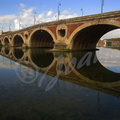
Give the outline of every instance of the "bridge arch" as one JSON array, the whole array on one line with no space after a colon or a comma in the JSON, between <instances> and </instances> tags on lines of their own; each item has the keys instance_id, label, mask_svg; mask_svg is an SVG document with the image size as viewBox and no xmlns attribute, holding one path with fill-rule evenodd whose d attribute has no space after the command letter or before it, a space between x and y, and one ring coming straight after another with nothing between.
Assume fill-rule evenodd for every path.
<instances>
[{"instance_id":1,"label":"bridge arch","mask_svg":"<svg viewBox=\"0 0 120 120\"><path fill-rule=\"evenodd\" d=\"M10 42L8 37L5 37L4 40L4 44L5 46L9 46Z\"/></svg>"},{"instance_id":2,"label":"bridge arch","mask_svg":"<svg viewBox=\"0 0 120 120\"><path fill-rule=\"evenodd\" d=\"M4 54L7 56L9 56L10 50L7 46L4 50Z\"/></svg>"},{"instance_id":3,"label":"bridge arch","mask_svg":"<svg viewBox=\"0 0 120 120\"><path fill-rule=\"evenodd\" d=\"M24 43L24 37L23 39L22 35L18 34L14 36L13 39L13 46L18 47L22 47L22 46Z\"/></svg>"},{"instance_id":4,"label":"bridge arch","mask_svg":"<svg viewBox=\"0 0 120 120\"><path fill-rule=\"evenodd\" d=\"M100 86L108 88L111 88L111 86L113 87L118 86L119 83L120 85L120 73L116 73L111 71L103 66L99 61L98 57L96 55L96 51L85 51L83 52L77 52L77 55L75 52L69 53L72 55L67 56L67 58L66 62L67 66L69 66L71 73L72 71L75 75L75 77L78 76L80 81L82 80L86 83L90 83L91 85ZM89 60L89 66L87 63ZM68 73L66 72L68 75L69 73L70 74L68 70ZM71 75L73 75L72 73Z\"/></svg>"},{"instance_id":5,"label":"bridge arch","mask_svg":"<svg viewBox=\"0 0 120 120\"><path fill-rule=\"evenodd\" d=\"M29 52L29 57L28 55L29 59L29 60L34 67L38 69L45 70L46 71L49 67L53 65L55 57L54 59L54 57L53 53L47 52L47 54L44 50L38 49L31 49Z\"/></svg>"},{"instance_id":6,"label":"bridge arch","mask_svg":"<svg viewBox=\"0 0 120 120\"><path fill-rule=\"evenodd\" d=\"M16 60L23 60L24 56L25 53L24 53L23 49L13 49L12 54L13 58Z\"/></svg>"},{"instance_id":7,"label":"bridge arch","mask_svg":"<svg viewBox=\"0 0 120 120\"><path fill-rule=\"evenodd\" d=\"M2 39L0 39L0 46L2 43Z\"/></svg>"},{"instance_id":8,"label":"bridge arch","mask_svg":"<svg viewBox=\"0 0 120 120\"><path fill-rule=\"evenodd\" d=\"M54 44L56 40L54 34L47 28L41 28L43 29L40 28L36 29L35 29L30 36L29 40L30 39L29 43L30 41L30 47L40 47L49 48L53 48L54 46Z\"/></svg>"},{"instance_id":9,"label":"bridge arch","mask_svg":"<svg viewBox=\"0 0 120 120\"><path fill-rule=\"evenodd\" d=\"M110 31L115 29L120 28L120 26L117 25L120 25L116 23L116 25L114 21L114 23L108 22L110 21L104 22L99 22L99 24L97 20L97 22L93 22L92 24L92 22L82 25L75 29L69 38L67 42L69 42L70 45L69 48L74 50L77 49L77 50L80 49L95 49L96 47L96 45L100 38L106 33Z\"/></svg>"}]
</instances>

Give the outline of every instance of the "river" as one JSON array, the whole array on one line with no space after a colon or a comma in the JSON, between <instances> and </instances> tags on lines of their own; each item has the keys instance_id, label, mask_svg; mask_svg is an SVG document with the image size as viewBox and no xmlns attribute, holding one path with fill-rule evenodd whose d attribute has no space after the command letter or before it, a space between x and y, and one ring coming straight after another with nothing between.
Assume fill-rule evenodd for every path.
<instances>
[{"instance_id":1,"label":"river","mask_svg":"<svg viewBox=\"0 0 120 120\"><path fill-rule=\"evenodd\" d=\"M120 50L107 48L98 48L99 50L94 51L60 52L51 52L45 49L26 49L4 48L4 47L0 49L0 113L0 119L3 120L119 120L120 118Z\"/></svg>"}]
</instances>

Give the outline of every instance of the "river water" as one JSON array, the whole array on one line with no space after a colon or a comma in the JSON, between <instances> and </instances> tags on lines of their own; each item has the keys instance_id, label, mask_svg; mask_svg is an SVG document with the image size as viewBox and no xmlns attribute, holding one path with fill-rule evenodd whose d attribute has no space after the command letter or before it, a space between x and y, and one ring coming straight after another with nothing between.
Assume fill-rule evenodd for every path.
<instances>
[{"instance_id":1,"label":"river water","mask_svg":"<svg viewBox=\"0 0 120 120\"><path fill-rule=\"evenodd\" d=\"M0 120L120 120L120 50L107 48L100 48L96 51L90 51L68 52L50 52L44 49L27 49L1 48L0 51Z\"/></svg>"}]
</instances>

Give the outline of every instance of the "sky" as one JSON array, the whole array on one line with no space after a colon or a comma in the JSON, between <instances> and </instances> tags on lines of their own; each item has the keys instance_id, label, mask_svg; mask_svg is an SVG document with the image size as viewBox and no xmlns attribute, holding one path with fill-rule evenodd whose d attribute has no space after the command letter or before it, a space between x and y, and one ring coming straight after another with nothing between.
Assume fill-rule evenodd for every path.
<instances>
[{"instance_id":1,"label":"sky","mask_svg":"<svg viewBox=\"0 0 120 120\"><path fill-rule=\"evenodd\" d=\"M24 28L29 26L34 25L34 17L35 19L35 24L37 24L43 22L54 21L58 19L58 6L59 8L60 14L59 18L62 19L75 17L82 16L83 13L84 17L86 15L97 14L101 12L101 6L102 0L7 0L0 0L0 31L7 31L12 30L12 31ZM120 0L103 0L104 1L103 12L108 12L113 11L120 10Z\"/></svg>"},{"instance_id":2,"label":"sky","mask_svg":"<svg viewBox=\"0 0 120 120\"><path fill-rule=\"evenodd\" d=\"M103 66L112 71L118 73L120 73L120 50L114 49L115 50L108 48L102 48L102 47L98 49L100 50L95 53L97 53L97 57L99 61Z\"/></svg>"}]
</instances>

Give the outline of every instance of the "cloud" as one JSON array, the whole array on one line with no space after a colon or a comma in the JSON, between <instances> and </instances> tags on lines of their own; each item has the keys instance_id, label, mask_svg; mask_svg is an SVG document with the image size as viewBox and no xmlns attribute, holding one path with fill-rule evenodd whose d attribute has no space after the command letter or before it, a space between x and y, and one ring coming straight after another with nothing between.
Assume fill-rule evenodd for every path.
<instances>
[{"instance_id":1,"label":"cloud","mask_svg":"<svg viewBox=\"0 0 120 120\"><path fill-rule=\"evenodd\" d=\"M21 8L24 8L25 6L22 2L20 5Z\"/></svg>"},{"instance_id":2,"label":"cloud","mask_svg":"<svg viewBox=\"0 0 120 120\"><path fill-rule=\"evenodd\" d=\"M53 12L54 11L48 11L46 16L48 17L52 16Z\"/></svg>"},{"instance_id":3,"label":"cloud","mask_svg":"<svg viewBox=\"0 0 120 120\"><path fill-rule=\"evenodd\" d=\"M42 13L38 15L36 19L37 24L38 23L43 22L43 19L45 15L46 14Z\"/></svg>"},{"instance_id":4,"label":"cloud","mask_svg":"<svg viewBox=\"0 0 120 120\"><path fill-rule=\"evenodd\" d=\"M117 30L113 30L107 33L101 37L101 39L105 39L114 38L120 38L120 29L115 29Z\"/></svg>"},{"instance_id":5,"label":"cloud","mask_svg":"<svg viewBox=\"0 0 120 120\"><path fill-rule=\"evenodd\" d=\"M70 12L66 10L62 11L62 14L69 14Z\"/></svg>"},{"instance_id":6,"label":"cloud","mask_svg":"<svg viewBox=\"0 0 120 120\"><path fill-rule=\"evenodd\" d=\"M14 20L15 30L18 30L19 28L19 23L20 25L20 29L26 27L27 26L34 25L34 20L36 16L35 17L35 13L33 13L33 12L35 8L33 6L32 8L26 9L22 9L22 12L20 12L20 16L16 19Z\"/></svg>"},{"instance_id":7,"label":"cloud","mask_svg":"<svg viewBox=\"0 0 120 120\"><path fill-rule=\"evenodd\" d=\"M58 14L53 12L52 10L48 10L47 12L43 12L39 14L37 12L35 15L35 9L37 8L33 7L27 9L25 8L25 4L21 3L20 5L19 3L20 11L19 16L14 15L10 15L0 16L0 22L1 24L5 24L7 23L11 24L11 20L13 22L11 26L12 30L19 30L17 29L21 28L19 29L27 27L34 25L34 23L37 24L43 22L48 22L57 20L58 16L57 18ZM70 14L70 12L66 10L64 10L59 17L60 19L64 19L68 18L77 17L78 15L74 13L75 14ZM6 29L7 31L8 29L8 25ZM13 28L14 26L14 29Z\"/></svg>"},{"instance_id":8,"label":"cloud","mask_svg":"<svg viewBox=\"0 0 120 120\"><path fill-rule=\"evenodd\" d=\"M38 19L40 19L44 17L44 13L42 13L38 15Z\"/></svg>"},{"instance_id":9,"label":"cloud","mask_svg":"<svg viewBox=\"0 0 120 120\"><path fill-rule=\"evenodd\" d=\"M19 28L19 21L20 20L16 19L14 21L15 26L15 30L18 30Z\"/></svg>"},{"instance_id":10,"label":"cloud","mask_svg":"<svg viewBox=\"0 0 120 120\"><path fill-rule=\"evenodd\" d=\"M75 14L67 15L60 15L60 19L66 19L76 17L78 17L78 14L74 13Z\"/></svg>"},{"instance_id":11,"label":"cloud","mask_svg":"<svg viewBox=\"0 0 120 120\"><path fill-rule=\"evenodd\" d=\"M2 15L4 16L0 16L0 24L8 23L9 22L13 20L18 16L15 15Z\"/></svg>"},{"instance_id":12,"label":"cloud","mask_svg":"<svg viewBox=\"0 0 120 120\"><path fill-rule=\"evenodd\" d=\"M34 9L35 8L30 8L28 9L24 9L22 13L21 14L21 18L24 18L22 19L27 18L33 16L33 13L32 13Z\"/></svg>"}]
</instances>

